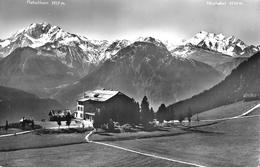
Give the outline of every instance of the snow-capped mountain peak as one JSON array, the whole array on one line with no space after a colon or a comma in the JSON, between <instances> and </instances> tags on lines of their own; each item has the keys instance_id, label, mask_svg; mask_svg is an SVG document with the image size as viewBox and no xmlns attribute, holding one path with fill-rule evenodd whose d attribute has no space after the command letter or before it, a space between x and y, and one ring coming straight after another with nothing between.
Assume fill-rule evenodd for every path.
<instances>
[{"instance_id":1,"label":"snow-capped mountain peak","mask_svg":"<svg viewBox=\"0 0 260 167\"><path fill-rule=\"evenodd\" d=\"M65 46L70 47L77 47L86 53L91 52L93 52L94 48L98 47L102 47L99 45L108 45L108 42L101 41L97 42L98 41L92 43L92 41L88 40L89 39L83 36L73 34L65 31L61 28L47 23L33 23L28 26L18 31L13 35L9 38L6 39L2 41L0 41L0 53L2 57L6 57L8 55L14 50L19 47L29 47L34 48L51 50L52 49L57 49L61 48ZM97 58L92 58L95 59Z\"/></svg>"},{"instance_id":2,"label":"snow-capped mountain peak","mask_svg":"<svg viewBox=\"0 0 260 167\"><path fill-rule=\"evenodd\" d=\"M92 41L85 37L67 32L61 28L47 23L34 23L16 32L15 34L8 38L0 41L0 54L2 59L7 56L17 48L22 48L27 47L34 48L38 52L37 55L46 56L50 56L54 58L59 60L70 68L77 69L81 69L84 75L89 70L88 68L89 64L96 64L100 62L100 56L101 54L109 44L108 41L98 40L94 40Z\"/></svg>"},{"instance_id":3,"label":"snow-capped mountain peak","mask_svg":"<svg viewBox=\"0 0 260 167\"><path fill-rule=\"evenodd\" d=\"M222 34L219 34L211 33L204 31L202 31L198 33L190 39L186 40L184 43L184 45L191 44L195 46L202 47L202 48L211 50L215 51L231 56L241 56L246 52L246 48L248 48L248 44L247 46L242 40L238 39L234 36L229 36L227 37Z\"/></svg>"},{"instance_id":4,"label":"snow-capped mountain peak","mask_svg":"<svg viewBox=\"0 0 260 167\"><path fill-rule=\"evenodd\" d=\"M9 41L9 44L14 43L20 47L24 47L28 46L34 48L40 47L46 44L47 43L58 42L61 44L65 45L69 45L75 43L80 43L88 40L86 37L80 36L73 34L67 32L57 26L52 26L51 24L45 23L32 23L27 27L18 31L12 36L4 41L5 42L5 43L1 42L0 44L3 48L7 46L6 42L5 41Z\"/></svg>"},{"instance_id":5,"label":"snow-capped mountain peak","mask_svg":"<svg viewBox=\"0 0 260 167\"><path fill-rule=\"evenodd\" d=\"M18 31L10 37L4 40L0 40L0 58L3 58L7 56L12 52L18 48L30 47L36 50L38 55L52 57L53 59L57 59L62 63L73 69L80 69L83 76L84 75L89 72L91 66L97 66L100 62L110 58L115 55L121 49L131 44L131 41L125 40L119 40L112 42L105 40L89 40L87 37L70 33L65 31L61 28L47 23L34 23Z\"/></svg>"}]
</instances>

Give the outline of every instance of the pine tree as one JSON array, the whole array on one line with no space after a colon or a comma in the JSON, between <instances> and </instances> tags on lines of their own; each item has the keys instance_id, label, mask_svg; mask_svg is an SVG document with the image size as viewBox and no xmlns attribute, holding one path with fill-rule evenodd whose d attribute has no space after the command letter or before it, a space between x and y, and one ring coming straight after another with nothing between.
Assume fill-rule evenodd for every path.
<instances>
[{"instance_id":1,"label":"pine tree","mask_svg":"<svg viewBox=\"0 0 260 167\"><path fill-rule=\"evenodd\" d=\"M153 107L151 107L149 117L148 116L149 120L149 121L153 121L155 112L154 113Z\"/></svg>"},{"instance_id":2,"label":"pine tree","mask_svg":"<svg viewBox=\"0 0 260 167\"><path fill-rule=\"evenodd\" d=\"M145 95L141 103L141 122L144 124L148 124L149 120L149 118L150 112L148 99Z\"/></svg>"},{"instance_id":3,"label":"pine tree","mask_svg":"<svg viewBox=\"0 0 260 167\"><path fill-rule=\"evenodd\" d=\"M159 108L158 107L157 115L157 119L160 123L164 122L162 121L167 119L167 112L165 104L161 104Z\"/></svg>"}]
</instances>

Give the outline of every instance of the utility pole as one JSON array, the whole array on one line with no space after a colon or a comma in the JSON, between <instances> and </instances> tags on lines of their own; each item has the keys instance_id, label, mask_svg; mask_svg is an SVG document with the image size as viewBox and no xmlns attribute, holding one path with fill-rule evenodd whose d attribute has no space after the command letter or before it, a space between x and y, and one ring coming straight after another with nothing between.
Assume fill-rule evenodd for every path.
<instances>
[{"instance_id":1,"label":"utility pole","mask_svg":"<svg viewBox=\"0 0 260 167\"><path fill-rule=\"evenodd\" d=\"M197 121L199 125L199 121L198 112L197 114Z\"/></svg>"}]
</instances>

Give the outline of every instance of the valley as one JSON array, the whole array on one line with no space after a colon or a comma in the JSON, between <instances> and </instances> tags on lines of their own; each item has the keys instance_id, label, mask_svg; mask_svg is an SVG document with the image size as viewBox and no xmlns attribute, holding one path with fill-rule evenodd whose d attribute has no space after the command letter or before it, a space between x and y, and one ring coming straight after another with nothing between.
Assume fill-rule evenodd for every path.
<instances>
[{"instance_id":1,"label":"valley","mask_svg":"<svg viewBox=\"0 0 260 167\"><path fill-rule=\"evenodd\" d=\"M45 22L33 22L4 39L0 39L0 166L88 166L92 167L101 166L173 166L188 167L193 166L204 167L255 166L259 165L260 125L260 71L260 46L250 44L249 40L241 41L243 34L236 37L229 31L223 31L228 34L200 31L190 33L177 44L170 41L178 41L169 37L161 39L140 33L140 37L124 36L125 32L115 38L106 38L112 29L117 29L118 24L96 39L81 32L88 32L86 27L80 28L80 24L75 25L62 27ZM79 33L72 32L71 26L77 27ZM209 28L211 32L217 29Z\"/></svg>"}]
</instances>

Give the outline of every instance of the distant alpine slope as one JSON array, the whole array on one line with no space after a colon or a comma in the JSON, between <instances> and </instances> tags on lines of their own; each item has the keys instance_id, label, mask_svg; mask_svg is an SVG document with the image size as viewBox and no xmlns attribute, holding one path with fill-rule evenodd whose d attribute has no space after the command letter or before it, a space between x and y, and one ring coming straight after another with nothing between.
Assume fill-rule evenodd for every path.
<instances>
[{"instance_id":1,"label":"distant alpine slope","mask_svg":"<svg viewBox=\"0 0 260 167\"><path fill-rule=\"evenodd\" d=\"M34 120L48 119L48 116L49 110L54 109L61 109L65 108L59 103L55 100L51 99L44 99L40 98L33 94L29 93L19 90L11 88L0 86L0 125L3 125L7 119L10 122L19 122L19 121L22 117L36 119Z\"/></svg>"},{"instance_id":2,"label":"distant alpine slope","mask_svg":"<svg viewBox=\"0 0 260 167\"><path fill-rule=\"evenodd\" d=\"M212 88L190 98L173 104L168 106L168 110L172 112L172 116L174 115L187 114L187 112L197 113L201 112L227 104L234 103L234 102L249 98L260 98L260 51L251 57L246 61L240 64L237 68L233 70L229 76L228 76L221 82Z\"/></svg>"}]
</instances>

